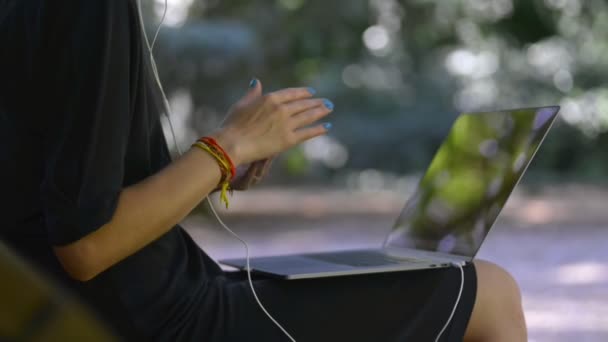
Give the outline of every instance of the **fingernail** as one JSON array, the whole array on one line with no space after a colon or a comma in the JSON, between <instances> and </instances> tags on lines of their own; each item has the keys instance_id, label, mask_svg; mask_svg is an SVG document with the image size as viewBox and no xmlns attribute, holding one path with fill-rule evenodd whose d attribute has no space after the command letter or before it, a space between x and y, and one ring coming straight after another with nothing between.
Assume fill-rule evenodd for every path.
<instances>
[{"instance_id":1,"label":"fingernail","mask_svg":"<svg viewBox=\"0 0 608 342\"><path fill-rule=\"evenodd\" d=\"M310 87L307 88L308 92L312 95L315 95L316 94L316 90L314 88Z\"/></svg>"},{"instance_id":2,"label":"fingernail","mask_svg":"<svg viewBox=\"0 0 608 342\"><path fill-rule=\"evenodd\" d=\"M334 105L330 100L326 99L325 98L324 103L325 107L329 109L329 110L333 110L334 109Z\"/></svg>"},{"instance_id":3,"label":"fingernail","mask_svg":"<svg viewBox=\"0 0 608 342\"><path fill-rule=\"evenodd\" d=\"M328 123L323 124L323 127L327 130L329 131L332 127L333 126L332 123L328 122Z\"/></svg>"},{"instance_id":4,"label":"fingernail","mask_svg":"<svg viewBox=\"0 0 608 342\"><path fill-rule=\"evenodd\" d=\"M250 81L249 86L250 88L254 88L257 84L257 79L254 78Z\"/></svg>"}]
</instances>

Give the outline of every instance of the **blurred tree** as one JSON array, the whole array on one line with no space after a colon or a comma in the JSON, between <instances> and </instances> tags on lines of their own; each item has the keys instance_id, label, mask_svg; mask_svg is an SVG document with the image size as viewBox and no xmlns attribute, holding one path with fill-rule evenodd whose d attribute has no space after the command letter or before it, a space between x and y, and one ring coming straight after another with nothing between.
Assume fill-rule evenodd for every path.
<instances>
[{"instance_id":1,"label":"blurred tree","mask_svg":"<svg viewBox=\"0 0 608 342\"><path fill-rule=\"evenodd\" d=\"M249 78L254 75L262 80L267 91L290 86L312 86L336 103L337 109L331 118L336 128L326 140L286 154L274 173L275 181L282 181L304 180L303 173L312 179L325 182L351 171L372 168L400 174L418 171L426 166L458 112L557 104L563 107L560 121L548 139L533 168L576 179L588 176L602 176L608 159L602 152L608 147L608 87L604 81L608 75L608 3L603 0L424 0L408 1L386 0L338 0L334 1L286 0L240 2L173 0L170 4L166 29L162 31L156 51L161 76L172 97L180 142L186 146L194 137L216 127L229 106L244 93ZM156 23L162 11L162 1L146 9ZM302 154L311 162L300 162Z\"/></svg>"}]
</instances>

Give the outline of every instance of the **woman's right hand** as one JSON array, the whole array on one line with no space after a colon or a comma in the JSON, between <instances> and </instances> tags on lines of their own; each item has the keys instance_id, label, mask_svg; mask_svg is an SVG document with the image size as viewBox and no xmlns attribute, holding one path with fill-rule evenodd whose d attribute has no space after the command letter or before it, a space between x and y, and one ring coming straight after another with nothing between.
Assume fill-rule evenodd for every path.
<instances>
[{"instance_id":1,"label":"woman's right hand","mask_svg":"<svg viewBox=\"0 0 608 342\"><path fill-rule=\"evenodd\" d=\"M261 82L254 79L251 83L250 91L232 107L222 127L212 135L227 152L236 166L246 164L273 156L305 141L321 135L326 134L331 125L327 123L314 125L317 121L326 116L333 110L333 105L329 100L313 98L314 92L311 88L289 88L263 95Z\"/></svg>"}]
</instances>

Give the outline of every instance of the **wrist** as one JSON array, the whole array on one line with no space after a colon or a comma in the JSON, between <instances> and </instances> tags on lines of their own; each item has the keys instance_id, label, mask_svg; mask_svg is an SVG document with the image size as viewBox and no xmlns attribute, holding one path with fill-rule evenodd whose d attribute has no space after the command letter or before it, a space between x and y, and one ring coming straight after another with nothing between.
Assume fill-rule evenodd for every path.
<instances>
[{"instance_id":1,"label":"wrist","mask_svg":"<svg viewBox=\"0 0 608 342\"><path fill-rule=\"evenodd\" d=\"M235 168L241 164L241 159L239 154L239 150L236 138L234 138L234 135L224 130L221 130L208 136L218 141L217 142L224 150L233 163Z\"/></svg>"}]
</instances>

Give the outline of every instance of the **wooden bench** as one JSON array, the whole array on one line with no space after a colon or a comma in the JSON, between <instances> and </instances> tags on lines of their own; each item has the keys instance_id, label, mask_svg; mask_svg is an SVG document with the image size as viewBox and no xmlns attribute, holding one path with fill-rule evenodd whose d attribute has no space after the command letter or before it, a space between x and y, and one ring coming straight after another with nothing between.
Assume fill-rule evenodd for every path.
<instances>
[{"instance_id":1,"label":"wooden bench","mask_svg":"<svg viewBox=\"0 0 608 342\"><path fill-rule=\"evenodd\" d=\"M59 289L42 276L38 274L23 260L17 256L4 244L0 240L0 341L80 341L97 342L116 341L117 339L80 304L75 299Z\"/></svg>"}]
</instances>

